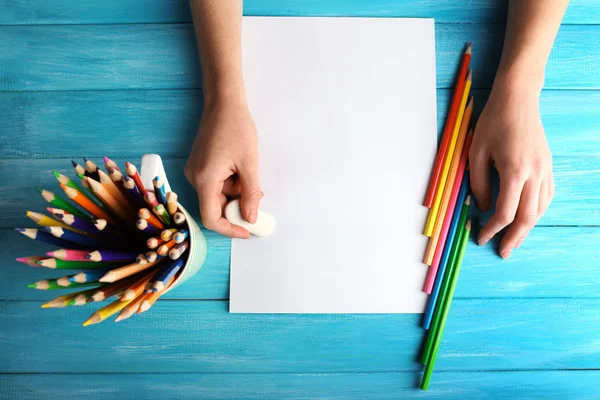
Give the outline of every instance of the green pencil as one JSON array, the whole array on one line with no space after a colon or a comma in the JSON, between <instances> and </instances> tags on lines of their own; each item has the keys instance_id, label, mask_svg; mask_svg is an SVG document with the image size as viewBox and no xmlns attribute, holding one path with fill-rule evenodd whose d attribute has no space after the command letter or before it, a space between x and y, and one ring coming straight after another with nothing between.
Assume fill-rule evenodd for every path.
<instances>
[{"instance_id":1,"label":"green pencil","mask_svg":"<svg viewBox=\"0 0 600 400\"><path fill-rule=\"evenodd\" d=\"M72 179L65 175L59 173L53 170L54 175L60 183L66 186L76 190L80 193L86 197L91 201L95 203L98 203L97 199L85 190L78 185ZM102 206L102 204L96 204Z\"/></svg>"},{"instance_id":2,"label":"green pencil","mask_svg":"<svg viewBox=\"0 0 600 400\"><path fill-rule=\"evenodd\" d=\"M445 273L443 277L442 283L434 311L430 327L428 331L421 355L421 362L423 365L427 365L429 358L430 360L433 338L435 337L438 326L440 314L440 310L446 299L450 278L452 275L454 267L456 264L457 254L465 229L465 225L468 215L469 206L466 202L463 206L458 224L458 231L453 241L450 255Z\"/></svg>"},{"instance_id":3,"label":"green pencil","mask_svg":"<svg viewBox=\"0 0 600 400\"><path fill-rule=\"evenodd\" d=\"M110 268L116 268L123 265L123 263L101 262L79 261L68 261L52 258L48 258L50 259L41 260L37 262L38 265L44 267L52 269L87 269Z\"/></svg>"},{"instance_id":4,"label":"green pencil","mask_svg":"<svg viewBox=\"0 0 600 400\"><path fill-rule=\"evenodd\" d=\"M100 282L93 282L83 283L69 282L69 286L60 286L57 280L65 278L44 280L33 283L28 285L26 287L41 290L52 290L61 289L74 288L94 286L101 286Z\"/></svg>"},{"instance_id":5,"label":"green pencil","mask_svg":"<svg viewBox=\"0 0 600 400\"><path fill-rule=\"evenodd\" d=\"M56 207L64 210L79 217L89 220L89 216L85 214L75 207L50 191L44 190L38 187L37 189L45 200L51 204Z\"/></svg>"},{"instance_id":6,"label":"green pencil","mask_svg":"<svg viewBox=\"0 0 600 400\"><path fill-rule=\"evenodd\" d=\"M441 313L438 326L433 342L430 360L427 363L421 383L421 390L427 390L441 341L443 333L451 305L452 300L458 279L461 266L465 253L468 240L470 235L471 225L471 221L469 218L465 225L465 229L461 236L461 241L459 246L458 255L454 266L452 269L452 275L450 281L450 285L446 299L443 304L441 309Z\"/></svg>"}]
</instances>

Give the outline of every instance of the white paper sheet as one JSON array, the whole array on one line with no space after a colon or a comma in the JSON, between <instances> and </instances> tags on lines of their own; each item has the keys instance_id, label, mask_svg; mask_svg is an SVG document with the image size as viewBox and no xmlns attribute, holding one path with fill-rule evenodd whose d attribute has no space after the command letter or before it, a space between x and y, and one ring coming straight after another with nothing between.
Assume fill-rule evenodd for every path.
<instances>
[{"instance_id":1,"label":"white paper sheet","mask_svg":"<svg viewBox=\"0 0 600 400\"><path fill-rule=\"evenodd\" d=\"M277 231L267 239L233 240L231 262L230 313L422 313L427 296L421 292L428 266L421 263L427 242L422 233L427 211L422 204L436 149L435 53L433 19L294 18L247 17L243 21L243 65L249 103L259 133L261 182L265 197L260 207L277 219Z\"/></svg>"}]
</instances>

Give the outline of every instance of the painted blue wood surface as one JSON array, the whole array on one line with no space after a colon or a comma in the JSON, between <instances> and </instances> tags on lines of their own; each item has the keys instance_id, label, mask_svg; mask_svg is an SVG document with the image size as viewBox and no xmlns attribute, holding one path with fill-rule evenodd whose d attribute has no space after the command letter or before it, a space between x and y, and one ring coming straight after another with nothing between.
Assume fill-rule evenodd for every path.
<instances>
[{"instance_id":1,"label":"painted blue wood surface","mask_svg":"<svg viewBox=\"0 0 600 400\"><path fill-rule=\"evenodd\" d=\"M187 24L167 25L150 25L8 26L0 28L0 52L2 59L0 66L0 90L7 91L32 90L167 89L199 88L201 82L197 52L192 26ZM436 24L436 59L438 88L452 88L460 55L469 41L474 43L472 61L474 89L491 87L500 53L504 29L503 25L459 24ZM600 39L600 25L566 25L561 27L548 63L545 87L559 89L595 89L600 87L600 75L595 72L600 69Z\"/></svg>"},{"instance_id":2,"label":"painted blue wood surface","mask_svg":"<svg viewBox=\"0 0 600 400\"><path fill-rule=\"evenodd\" d=\"M461 23L491 23L506 22L506 0L448 0L444 1L426 0L415 1L407 0L244 0L244 14L260 16L334 16L435 18L438 22ZM0 25L55 24L173 23L182 22L192 22L187 0L87 0L84 4L71 0L58 0L33 2L25 0L0 0ZM567 24L600 24L600 2L596 0L571 0L563 22Z\"/></svg>"},{"instance_id":3,"label":"painted blue wood surface","mask_svg":"<svg viewBox=\"0 0 600 400\"><path fill-rule=\"evenodd\" d=\"M0 140L3 144L0 150L0 159L62 158L67 154L73 157L101 157L109 153L112 157L140 157L144 154L159 151L163 157L187 157L198 127L202 105L202 94L200 90L118 90L114 91L53 91L31 92L0 92ZM541 95L540 109L550 147L555 156L571 157L578 156L600 156L600 91L544 90ZM440 88L437 92L437 125L441 135L452 90ZM479 115L488 97L488 90L474 90L475 104L475 115Z\"/></svg>"},{"instance_id":4,"label":"painted blue wood surface","mask_svg":"<svg viewBox=\"0 0 600 400\"><path fill-rule=\"evenodd\" d=\"M208 232L209 255L205 266L196 277L158 302L149 313L119 324L106 323L85 329L78 325L94 310L88 307L58 310L40 310L40 301L56 294L24 289L23 284L56 273L16 264L13 257L39 252L45 248L4 227L33 226L23 213L25 208L43 209L43 200L31 189L41 184L61 193L49 171L57 167L71 175L69 157L112 155L137 162L141 153L159 152L167 157L167 169L173 184L196 217L195 196L181 174L202 106L199 70L187 0L61 0L36 2L0 0L0 177L0 243L0 266L8 283L0 294L0 372L0 398L37 399L61 398L266 398L487 398L600 398L594 391L599 374L598 262L600 258L600 91L600 39L600 0L572 0L563 23L578 25L562 26L547 69L546 89L542 94L541 113L554 156L557 196L542 224L559 226L538 227L508 261L500 261L491 245L480 248L470 242L430 392L416 390L420 370L413 360L422 336L418 315L229 315L227 309L230 240ZM466 42L474 41L475 92L479 110L491 84L502 41L504 21L506 3L499 0L402 1L392 0L245 0L245 15L420 17L436 17L438 123L441 127L460 52Z\"/></svg>"},{"instance_id":5,"label":"painted blue wood surface","mask_svg":"<svg viewBox=\"0 0 600 400\"><path fill-rule=\"evenodd\" d=\"M584 400L599 399L600 395L593 389L597 384L598 373L594 371L570 371L448 372L437 372L427 392L416 390L419 374L411 372L320 374L78 374L65 376L58 374L0 375L0 398L27 400L80 400L83 393L87 400L126 399L162 400L167 399L189 400L208 399L271 399L276 400L293 399L297 400L308 399L340 400L351 399L395 400L400 399L438 399L449 400L480 399L508 400L521 399L573 399ZM526 373L527 380L522 379Z\"/></svg>"},{"instance_id":6,"label":"painted blue wood surface","mask_svg":"<svg viewBox=\"0 0 600 400\"><path fill-rule=\"evenodd\" d=\"M558 228L548 227L538 227L533 230L520 249L516 250L509 260L500 263L494 243L479 248L474 242L469 242L466 259L461 270L460 284L455 293L456 298L544 298L551 297L600 298L600 282L597 278L598 270L597 262L600 258L600 229L587 227ZM48 278L65 276L70 271L33 268L16 262L14 258L29 255L42 255L51 250L51 246L33 241L10 229L0 229L0 241L6 250L0 253L0 263L4 280L12 282L0 291L0 300L26 300L45 301L58 296L57 292L47 292L25 288L26 284ZM205 264L197 275L188 282L165 295L168 299L229 299L230 240L205 229L209 251ZM579 251L573 252L574 247Z\"/></svg>"},{"instance_id":7,"label":"painted blue wood surface","mask_svg":"<svg viewBox=\"0 0 600 400\"><path fill-rule=\"evenodd\" d=\"M556 185L556 195L548 211L540 221L540 225L600 225L600 172L600 158L591 156L579 157L566 157L554 156L554 174ZM70 176L74 175L69 159L40 159L36 160L10 160L0 161L0 176L11 176L10 185L0 185L0 206L3 211L3 216L0 220L0 228L13 228L31 224L25 216L25 210L43 211L47 205L43 198L35 191L35 187L39 186L58 194L64 193L51 173L54 170ZM183 173L186 158L164 159L165 166L171 185L180 197L180 201L192 214L199 218L197 207L197 196L184 177ZM139 163L138 157L131 157L129 161ZM114 158L120 165L124 164L124 159ZM154 151L161 152L158 146ZM488 217L484 215L482 221ZM96 159L99 163L102 159Z\"/></svg>"}]
</instances>

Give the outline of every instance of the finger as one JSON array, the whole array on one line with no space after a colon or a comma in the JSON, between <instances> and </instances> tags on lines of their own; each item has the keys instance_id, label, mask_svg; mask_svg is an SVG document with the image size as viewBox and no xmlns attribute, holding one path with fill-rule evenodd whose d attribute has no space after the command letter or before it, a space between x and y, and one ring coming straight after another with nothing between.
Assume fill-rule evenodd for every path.
<instances>
[{"instance_id":1,"label":"finger","mask_svg":"<svg viewBox=\"0 0 600 400\"><path fill-rule=\"evenodd\" d=\"M476 200L479 209L484 212L489 210L491 202L490 172L489 169L489 154L483 152L478 148L471 147L469 158L470 171L470 182L471 188Z\"/></svg>"},{"instance_id":2,"label":"finger","mask_svg":"<svg viewBox=\"0 0 600 400\"><path fill-rule=\"evenodd\" d=\"M538 205L538 219L545 213L548 207L550 201L549 196L549 177L544 179L543 179L540 187Z\"/></svg>"},{"instance_id":3,"label":"finger","mask_svg":"<svg viewBox=\"0 0 600 400\"><path fill-rule=\"evenodd\" d=\"M549 203L552 201L555 195L555 185L553 175L553 173L551 169L549 176L549 182L548 180L549 186L548 192L549 198Z\"/></svg>"},{"instance_id":4,"label":"finger","mask_svg":"<svg viewBox=\"0 0 600 400\"><path fill-rule=\"evenodd\" d=\"M500 177L500 189L496 205L496 210L488 222L481 230L478 241L479 245L483 245L488 242L491 238L511 223L514 219L519 203L520 196L523 189L523 183L519 180Z\"/></svg>"},{"instance_id":5,"label":"finger","mask_svg":"<svg viewBox=\"0 0 600 400\"><path fill-rule=\"evenodd\" d=\"M206 228L227 236L234 238L249 238L249 232L245 229L232 224L222 216L222 211L227 198L222 192L223 182L217 182L204 183L199 189L199 195L200 211L203 224Z\"/></svg>"},{"instance_id":6,"label":"finger","mask_svg":"<svg viewBox=\"0 0 600 400\"><path fill-rule=\"evenodd\" d=\"M234 197L240 196L239 195L241 191L241 187L239 179L237 175L232 175L226 180L225 181L223 187L223 193L229 198L236 198Z\"/></svg>"},{"instance_id":7,"label":"finger","mask_svg":"<svg viewBox=\"0 0 600 400\"><path fill-rule=\"evenodd\" d=\"M259 205L263 195L260 186L258 175L258 168L245 168L238 171L241 187L241 192L240 207L242 215L249 223L255 223L257 218Z\"/></svg>"},{"instance_id":8,"label":"finger","mask_svg":"<svg viewBox=\"0 0 600 400\"><path fill-rule=\"evenodd\" d=\"M500 246L500 256L505 259L509 257L516 244L521 238L524 239L526 235L535 225L538 219L538 210L541 182L536 180L529 180L525 185L522 192L515 220L511 224L504 237Z\"/></svg>"}]
</instances>

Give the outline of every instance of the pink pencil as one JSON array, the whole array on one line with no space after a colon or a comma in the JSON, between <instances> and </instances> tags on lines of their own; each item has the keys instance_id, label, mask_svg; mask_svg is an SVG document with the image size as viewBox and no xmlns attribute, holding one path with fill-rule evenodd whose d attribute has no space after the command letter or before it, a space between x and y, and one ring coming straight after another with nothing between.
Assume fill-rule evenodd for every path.
<instances>
[{"instance_id":1,"label":"pink pencil","mask_svg":"<svg viewBox=\"0 0 600 400\"><path fill-rule=\"evenodd\" d=\"M431 294L438 269L441 257L447 237L453 213L451 212L446 212L443 222L438 242L435 249L433 261L428 271L423 291L428 294ZM470 132L466 139L461 156L456 177L449 201L447 210L455 210L455 212L460 212L460 209L456 210L455 208L462 181L467 165L469 151L473 136L472 132Z\"/></svg>"},{"instance_id":2,"label":"pink pencil","mask_svg":"<svg viewBox=\"0 0 600 400\"><path fill-rule=\"evenodd\" d=\"M54 251L48 252L47 255L61 260L68 261L90 261L84 257L90 253L90 250L79 250L61 249Z\"/></svg>"}]
</instances>

